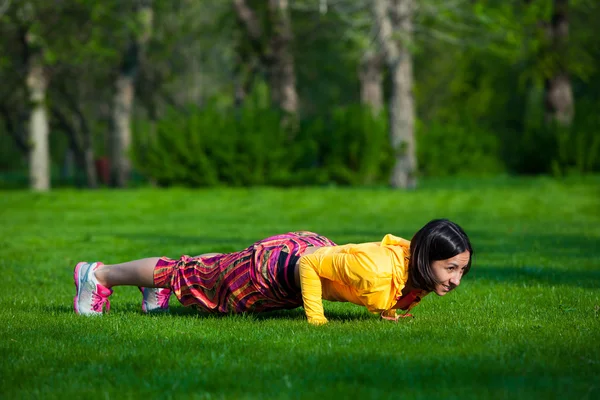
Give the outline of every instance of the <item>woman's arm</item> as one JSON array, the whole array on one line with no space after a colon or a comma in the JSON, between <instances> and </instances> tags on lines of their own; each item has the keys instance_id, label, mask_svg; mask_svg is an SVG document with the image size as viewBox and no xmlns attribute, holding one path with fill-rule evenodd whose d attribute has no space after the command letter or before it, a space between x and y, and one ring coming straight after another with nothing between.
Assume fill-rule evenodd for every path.
<instances>
[{"instance_id":1,"label":"woman's arm","mask_svg":"<svg viewBox=\"0 0 600 400\"><path fill-rule=\"evenodd\" d=\"M327 323L327 320L324 315L322 300L322 286L320 278L316 270L315 262L317 261L314 257L308 256L302 256L300 259L300 273L301 289L304 305L305 312L309 323L316 325L321 325Z\"/></svg>"},{"instance_id":2,"label":"woman's arm","mask_svg":"<svg viewBox=\"0 0 600 400\"><path fill-rule=\"evenodd\" d=\"M389 263L389 259L380 248L375 248L375 251L364 252L351 248L346 248L343 252L337 253L304 255L300 259L299 269L301 288L305 311L310 324L320 325L327 322L324 313L322 301L323 296L322 279L336 282L353 289L360 300L369 310L381 312L380 305L382 298L387 299L384 286L380 287L385 280L380 279L383 271L379 268ZM350 298L345 301L352 301Z\"/></svg>"}]
</instances>

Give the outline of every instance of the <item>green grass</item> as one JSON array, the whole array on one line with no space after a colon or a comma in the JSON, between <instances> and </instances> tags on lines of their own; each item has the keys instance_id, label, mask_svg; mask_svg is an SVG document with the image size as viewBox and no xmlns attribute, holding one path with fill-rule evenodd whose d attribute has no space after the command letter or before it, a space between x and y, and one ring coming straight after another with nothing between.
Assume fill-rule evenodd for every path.
<instances>
[{"instance_id":1,"label":"green grass","mask_svg":"<svg viewBox=\"0 0 600 400\"><path fill-rule=\"evenodd\" d=\"M421 190L410 192L369 189L314 188L308 189L253 189L81 191L61 189L44 195L12 190L0 192L0 398L269 398L498 398L551 398L594 399L600 395L600 177L559 181L543 178L425 181ZM145 316L139 312L140 295L136 288L116 287L110 314L97 318L78 317L72 313L72 268L78 260L99 260L112 263L143 257L235 251L271 234L303 229L319 232L340 243L380 240L388 232L408 238L429 219L445 216L461 224L470 236L476 253L473 269L456 292L444 297L429 295L414 311L416 318L395 324L381 320L352 304L325 303L329 324L320 328L307 325L302 309L257 315L205 317L182 307L172 298L172 313L165 316Z\"/></svg>"}]
</instances>

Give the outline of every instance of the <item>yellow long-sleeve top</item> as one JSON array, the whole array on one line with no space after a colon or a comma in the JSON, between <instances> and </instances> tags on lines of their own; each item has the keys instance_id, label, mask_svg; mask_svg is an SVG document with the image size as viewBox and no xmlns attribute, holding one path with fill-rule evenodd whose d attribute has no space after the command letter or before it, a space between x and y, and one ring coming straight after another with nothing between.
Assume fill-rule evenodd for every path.
<instances>
[{"instance_id":1,"label":"yellow long-sleeve top","mask_svg":"<svg viewBox=\"0 0 600 400\"><path fill-rule=\"evenodd\" d=\"M327 322L324 313L322 299L333 301L344 301L366 306L369 311L386 315L395 315L394 309L408 278L408 270L410 241L388 234L379 242L352 244L319 248L314 253L302 256L300 260L300 272L301 288L305 311L309 323L319 325Z\"/></svg>"}]
</instances>

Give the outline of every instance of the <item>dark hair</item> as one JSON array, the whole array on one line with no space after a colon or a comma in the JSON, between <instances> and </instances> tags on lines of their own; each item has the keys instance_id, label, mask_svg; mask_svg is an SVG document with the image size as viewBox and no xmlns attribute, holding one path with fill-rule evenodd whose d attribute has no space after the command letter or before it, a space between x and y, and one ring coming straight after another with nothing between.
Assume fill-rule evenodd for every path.
<instances>
[{"instance_id":1,"label":"dark hair","mask_svg":"<svg viewBox=\"0 0 600 400\"><path fill-rule=\"evenodd\" d=\"M473 255L473 250L468 237L461 227L454 223L446 219L437 219L429 222L414 235L411 241L410 250L409 272L408 283L415 288L429 291L433 291L437 283L431 264L435 261L451 258L465 251L469 251L470 255L468 264L465 269L463 276L469 272Z\"/></svg>"}]
</instances>

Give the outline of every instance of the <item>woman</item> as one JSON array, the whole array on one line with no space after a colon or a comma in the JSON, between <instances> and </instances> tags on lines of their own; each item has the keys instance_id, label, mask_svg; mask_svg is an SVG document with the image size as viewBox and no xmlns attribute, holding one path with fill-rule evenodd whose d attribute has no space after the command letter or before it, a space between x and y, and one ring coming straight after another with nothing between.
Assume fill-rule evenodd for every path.
<instances>
[{"instance_id":1,"label":"woman","mask_svg":"<svg viewBox=\"0 0 600 400\"><path fill-rule=\"evenodd\" d=\"M110 308L109 298L113 286L124 285L139 286L143 294L142 308L144 312L166 311L169 298L172 292L183 305L214 313L230 313L253 312L304 307L309 324L319 325L327 322L323 309L322 300L350 302L364 306L384 319L396 321L402 317L412 316L407 312L431 291L442 296L459 286L462 276L470 271L473 250L468 237L458 225L445 219L432 220L415 234L411 242L388 233L381 242L339 245L322 236L309 232L294 232L264 239L239 252L225 254L211 253L195 257L183 256L178 260L166 258L148 258L110 266L99 263L80 262L75 268L74 275L76 290L74 305L76 314L97 315ZM406 314L398 315L395 310L406 310Z\"/></svg>"}]
</instances>

